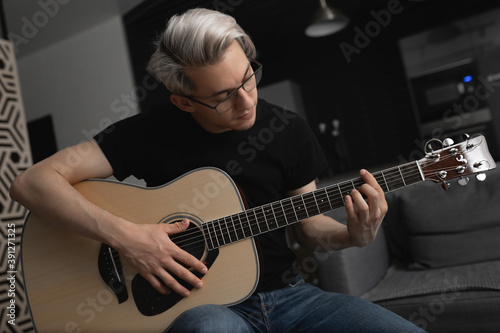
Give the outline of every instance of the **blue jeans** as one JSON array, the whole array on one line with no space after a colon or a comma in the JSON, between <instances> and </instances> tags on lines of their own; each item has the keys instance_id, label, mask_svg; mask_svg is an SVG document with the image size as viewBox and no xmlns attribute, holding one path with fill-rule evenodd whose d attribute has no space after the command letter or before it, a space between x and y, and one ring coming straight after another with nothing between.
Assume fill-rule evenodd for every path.
<instances>
[{"instance_id":1,"label":"blue jeans","mask_svg":"<svg viewBox=\"0 0 500 333\"><path fill-rule=\"evenodd\" d=\"M282 289L255 294L243 302L230 307L225 307L218 305L204 305L188 310L179 317L168 332L172 333L183 332L215 332L219 333L250 332L303 332L307 333L318 332L381 332L385 333L420 332L424 331L401 317L379 306L359 298L341 294L326 292L307 283L299 276L294 283Z\"/></svg>"}]
</instances>

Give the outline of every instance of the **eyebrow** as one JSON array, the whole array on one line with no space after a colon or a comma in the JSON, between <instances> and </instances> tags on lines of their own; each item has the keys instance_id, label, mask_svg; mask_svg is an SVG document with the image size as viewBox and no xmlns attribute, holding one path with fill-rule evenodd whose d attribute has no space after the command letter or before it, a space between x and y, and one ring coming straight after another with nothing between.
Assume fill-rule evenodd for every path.
<instances>
[{"instance_id":1,"label":"eyebrow","mask_svg":"<svg viewBox=\"0 0 500 333\"><path fill-rule=\"evenodd\" d=\"M227 92L231 92L235 90L235 88L231 88L229 89L225 89L214 93L211 97L214 97ZM244 81L247 74L248 73L251 66L250 62L249 62L246 70L244 74L244 76L242 82Z\"/></svg>"}]
</instances>

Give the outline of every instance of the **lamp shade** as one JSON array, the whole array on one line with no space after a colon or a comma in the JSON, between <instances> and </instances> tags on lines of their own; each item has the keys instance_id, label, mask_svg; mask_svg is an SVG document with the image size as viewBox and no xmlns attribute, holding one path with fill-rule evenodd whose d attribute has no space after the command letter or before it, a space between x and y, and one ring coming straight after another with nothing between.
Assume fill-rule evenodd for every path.
<instances>
[{"instance_id":1,"label":"lamp shade","mask_svg":"<svg viewBox=\"0 0 500 333\"><path fill-rule=\"evenodd\" d=\"M343 29L349 22L349 18L339 10L334 8L329 7L326 3L326 0L320 0L320 4L321 6L317 13L316 13L312 22L305 30L306 35L310 37L321 37L329 35L337 32Z\"/></svg>"}]
</instances>

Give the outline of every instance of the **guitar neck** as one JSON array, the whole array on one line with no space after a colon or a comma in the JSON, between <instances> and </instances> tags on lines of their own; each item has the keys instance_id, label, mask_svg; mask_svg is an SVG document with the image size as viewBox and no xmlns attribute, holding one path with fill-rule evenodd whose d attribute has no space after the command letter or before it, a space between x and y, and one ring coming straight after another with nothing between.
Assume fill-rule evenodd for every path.
<instances>
[{"instance_id":1,"label":"guitar neck","mask_svg":"<svg viewBox=\"0 0 500 333\"><path fill-rule=\"evenodd\" d=\"M344 206L344 198L354 189L358 189L364 182L360 176L353 179L321 188L312 192L298 195L260 206L202 224L203 229L209 250L217 248L248 238L257 236L261 234L285 227L306 219ZM373 175L385 193L409 186L424 180L419 164L415 161L373 173Z\"/></svg>"}]
</instances>

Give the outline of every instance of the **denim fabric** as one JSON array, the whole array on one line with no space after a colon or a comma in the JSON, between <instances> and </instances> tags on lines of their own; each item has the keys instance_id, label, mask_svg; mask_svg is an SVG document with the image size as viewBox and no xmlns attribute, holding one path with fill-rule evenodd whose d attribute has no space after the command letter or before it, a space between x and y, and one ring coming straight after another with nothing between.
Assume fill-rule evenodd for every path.
<instances>
[{"instance_id":1,"label":"denim fabric","mask_svg":"<svg viewBox=\"0 0 500 333\"><path fill-rule=\"evenodd\" d=\"M179 317L169 331L169 333L186 332L215 332L219 333L250 332L277 332L282 333L291 332L295 333L302 332L360 332L364 333L375 332L387 333L418 332L424 332L423 330L395 314L377 305L352 296L326 292L305 282L301 277L297 277L295 283L278 290L256 294L239 304L229 307L225 307L218 305L204 305L188 310Z\"/></svg>"}]
</instances>

